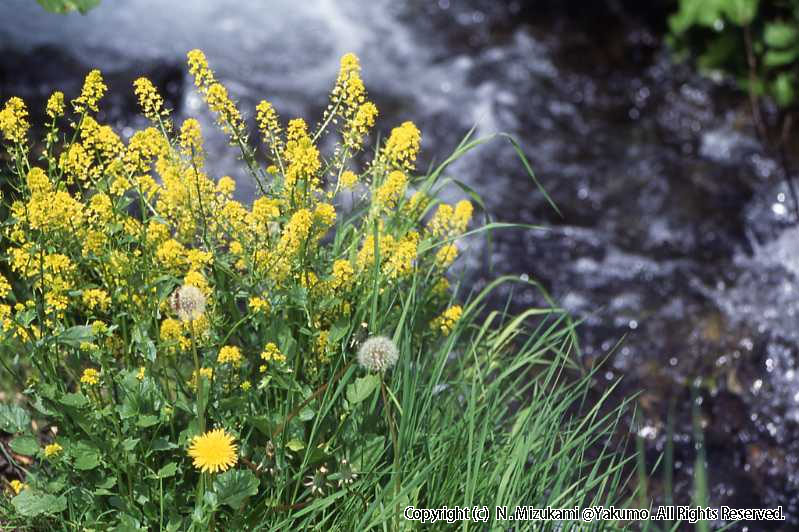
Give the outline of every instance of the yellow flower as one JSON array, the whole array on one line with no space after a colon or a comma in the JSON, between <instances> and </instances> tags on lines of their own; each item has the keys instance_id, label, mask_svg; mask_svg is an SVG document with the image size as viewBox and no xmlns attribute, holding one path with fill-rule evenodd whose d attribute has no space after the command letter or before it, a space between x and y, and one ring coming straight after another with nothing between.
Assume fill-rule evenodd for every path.
<instances>
[{"instance_id":1,"label":"yellow flower","mask_svg":"<svg viewBox=\"0 0 799 532\"><path fill-rule=\"evenodd\" d=\"M145 116L152 121L157 121L160 115L164 115L168 114L166 110L162 110L163 104L163 99L151 81L143 76L134 81L134 93L138 98L139 104Z\"/></svg>"},{"instance_id":2,"label":"yellow flower","mask_svg":"<svg viewBox=\"0 0 799 532\"><path fill-rule=\"evenodd\" d=\"M404 173L400 171L392 171L381 186L377 188L374 200L375 206L387 210L391 210L395 208L398 201L404 195L407 185L407 179Z\"/></svg>"},{"instance_id":3,"label":"yellow flower","mask_svg":"<svg viewBox=\"0 0 799 532\"><path fill-rule=\"evenodd\" d=\"M276 111L271 103L264 100L258 103L256 107L256 120L264 141L270 149L273 156L280 154L283 149L281 138L281 129Z\"/></svg>"},{"instance_id":4,"label":"yellow flower","mask_svg":"<svg viewBox=\"0 0 799 532\"><path fill-rule=\"evenodd\" d=\"M46 111L47 115L51 118L55 118L63 115L64 109L64 94L59 91L55 91L49 98L46 105Z\"/></svg>"},{"instance_id":5,"label":"yellow flower","mask_svg":"<svg viewBox=\"0 0 799 532\"><path fill-rule=\"evenodd\" d=\"M217 362L221 364L229 363L238 368L241 364L242 356L240 351L238 347L232 346L223 346L218 355Z\"/></svg>"},{"instance_id":6,"label":"yellow flower","mask_svg":"<svg viewBox=\"0 0 799 532\"><path fill-rule=\"evenodd\" d=\"M261 353L260 358L267 362L271 362L284 363L286 360L286 356L282 354L276 344L272 342L266 344L263 352ZM265 367L262 371L265 371Z\"/></svg>"},{"instance_id":7,"label":"yellow flower","mask_svg":"<svg viewBox=\"0 0 799 532\"><path fill-rule=\"evenodd\" d=\"M251 389L251 385L250 381L246 380L240 384L240 388L245 392L250 390Z\"/></svg>"},{"instance_id":8,"label":"yellow flower","mask_svg":"<svg viewBox=\"0 0 799 532\"><path fill-rule=\"evenodd\" d=\"M136 377L139 381L143 381L146 375L146 368L143 366L141 366L138 371Z\"/></svg>"},{"instance_id":9,"label":"yellow flower","mask_svg":"<svg viewBox=\"0 0 799 532\"><path fill-rule=\"evenodd\" d=\"M92 386L99 384L99 380L100 372L93 368L88 368L84 370L80 380L81 383Z\"/></svg>"},{"instance_id":10,"label":"yellow flower","mask_svg":"<svg viewBox=\"0 0 799 532\"><path fill-rule=\"evenodd\" d=\"M384 159L391 167L408 170L413 170L415 167L415 160L420 148L421 138L421 134L417 127L410 121L406 121L398 127L393 129L383 149L382 154Z\"/></svg>"},{"instance_id":11,"label":"yellow flower","mask_svg":"<svg viewBox=\"0 0 799 532\"><path fill-rule=\"evenodd\" d=\"M83 291L82 300L85 306L92 310L96 308L99 308L104 311L109 307L111 300L106 291L101 289L88 289Z\"/></svg>"},{"instance_id":12,"label":"yellow flower","mask_svg":"<svg viewBox=\"0 0 799 532\"><path fill-rule=\"evenodd\" d=\"M190 73L194 76L196 86L201 89L205 88L214 81L214 76L208 65L206 57L202 51L198 49L195 49L188 52L187 56Z\"/></svg>"},{"instance_id":13,"label":"yellow flower","mask_svg":"<svg viewBox=\"0 0 799 532\"><path fill-rule=\"evenodd\" d=\"M253 313L259 313L268 314L270 310L270 305L268 301L259 297L251 297L249 301L249 307Z\"/></svg>"},{"instance_id":14,"label":"yellow flower","mask_svg":"<svg viewBox=\"0 0 799 532\"><path fill-rule=\"evenodd\" d=\"M6 103L2 111L0 111L0 131L5 139L13 143L19 142L23 142L29 128L29 124L26 119L28 114L25 104L22 99L15 97L11 97Z\"/></svg>"},{"instance_id":15,"label":"yellow flower","mask_svg":"<svg viewBox=\"0 0 799 532\"><path fill-rule=\"evenodd\" d=\"M447 309L437 318L431 323L431 328L440 330L444 336L448 336L450 334L461 317L463 312L461 305L456 305Z\"/></svg>"},{"instance_id":16,"label":"yellow flower","mask_svg":"<svg viewBox=\"0 0 799 532\"><path fill-rule=\"evenodd\" d=\"M339 179L339 182L342 188L350 188L354 187L358 180L358 176L353 172L349 170L345 170L341 175Z\"/></svg>"},{"instance_id":17,"label":"yellow flower","mask_svg":"<svg viewBox=\"0 0 799 532\"><path fill-rule=\"evenodd\" d=\"M22 491L27 488L27 484L15 479L15 480L10 481L10 487L16 496L17 495Z\"/></svg>"},{"instance_id":18,"label":"yellow flower","mask_svg":"<svg viewBox=\"0 0 799 532\"><path fill-rule=\"evenodd\" d=\"M439 266L445 267L450 265L454 261L457 256L457 249L454 244L451 244L442 246L436 255L436 261Z\"/></svg>"},{"instance_id":19,"label":"yellow flower","mask_svg":"<svg viewBox=\"0 0 799 532\"><path fill-rule=\"evenodd\" d=\"M204 472L213 473L220 471L225 471L237 463L238 458L237 453L237 447L232 436L228 434L225 430L220 428L206 432L193 438L188 454L193 458L194 467Z\"/></svg>"},{"instance_id":20,"label":"yellow flower","mask_svg":"<svg viewBox=\"0 0 799 532\"><path fill-rule=\"evenodd\" d=\"M58 454L63 450L62 446L57 443L51 443L53 444L46 445L44 449L44 454L47 459Z\"/></svg>"},{"instance_id":21,"label":"yellow flower","mask_svg":"<svg viewBox=\"0 0 799 532\"><path fill-rule=\"evenodd\" d=\"M79 98L73 100L73 107L77 113L81 113L88 109L89 110L97 111L97 103L104 96L107 87L104 83L100 71L95 69L89 72L85 79L81 94Z\"/></svg>"}]
</instances>

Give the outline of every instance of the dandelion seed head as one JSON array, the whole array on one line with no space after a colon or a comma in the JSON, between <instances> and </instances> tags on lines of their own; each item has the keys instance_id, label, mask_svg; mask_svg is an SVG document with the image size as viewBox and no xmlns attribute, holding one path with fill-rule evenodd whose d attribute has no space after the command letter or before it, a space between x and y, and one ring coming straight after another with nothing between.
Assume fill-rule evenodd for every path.
<instances>
[{"instance_id":1,"label":"dandelion seed head","mask_svg":"<svg viewBox=\"0 0 799 532\"><path fill-rule=\"evenodd\" d=\"M361 346L358 352L357 359L359 364L367 370L377 372L383 372L389 369L397 362L399 355L398 349L395 343L390 339L384 336L375 336L367 339Z\"/></svg>"}]
</instances>

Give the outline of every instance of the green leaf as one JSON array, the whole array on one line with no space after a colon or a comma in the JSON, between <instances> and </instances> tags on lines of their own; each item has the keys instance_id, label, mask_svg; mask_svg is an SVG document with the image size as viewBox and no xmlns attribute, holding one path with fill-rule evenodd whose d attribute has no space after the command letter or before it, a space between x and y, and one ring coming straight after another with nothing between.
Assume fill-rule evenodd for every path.
<instances>
[{"instance_id":1,"label":"green leaf","mask_svg":"<svg viewBox=\"0 0 799 532\"><path fill-rule=\"evenodd\" d=\"M360 378L357 378L354 382L347 386L346 395L347 401L352 405L357 404L368 398L380 384L380 378L374 374L370 374Z\"/></svg>"},{"instance_id":2,"label":"green leaf","mask_svg":"<svg viewBox=\"0 0 799 532\"><path fill-rule=\"evenodd\" d=\"M31 489L26 489L12 499L12 503L16 510L21 516L30 518L43 515L60 513L66 509L66 500L63 496L57 497L50 494L38 493Z\"/></svg>"},{"instance_id":3,"label":"green leaf","mask_svg":"<svg viewBox=\"0 0 799 532\"><path fill-rule=\"evenodd\" d=\"M74 326L66 330L56 337L57 342L65 345L78 348L83 343L91 342L94 338L93 330L91 326Z\"/></svg>"},{"instance_id":4,"label":"green leaf","mask_svg":"<svg viewBox=\"0 0 799 532\"><path fill-rule=\"evenodd\" d=\"M140 415L137 422L137 426L142 428L146 428L158 424L159 420L158 416L152 415Z\"/></svg>"},{"instance_id":5,"label":"green leaf","mask_svg":"<svg viewBox=\"0 0 799 532\"><path fill-rule=\"evenodd\" d=\"M175 462L171 462L160 469L156 474L156 478L161 479L170 477L174 476L177 471L177 465Z\"/></svg>"},{"instance_id":6,"label":"green leaf","mask_svg":"<svg viewBox=\"0 0 799 532\"><path fill-rule=\"evenodd\" d=\"M298 452L305 448L305 444L301 441L295 438L290 440L286 443L286 445L290 450L294 452Z\"/></svg>"},{"instance_id":7,"label":"green leaf","mask_svg":"<svg viewBox=\"0 0 799 532\"><path fill-rule=\"evenodd\" d=\"M772 86L774 97L778 104L783 107L787 107L793 104L796 96L795 87L797 80L795 74L784 72L778 75Z\"/></svg>"},{"instance_id":8,"label":"green leaf","mask_svg":"<svg viewBox=\"0 0 799 532\"><path fill-rule=\"evenodd\" d=\"M155 451L164 451L174 449L178 446L170 442L164 438L158 438L154 440L150 446L150 450Z\"/></svg>"},{"instance_id":9,"label":"green leaf","mask_svg":"<svg viewBox=\"0 0 799 532\"><path fill-rule=\"evenodd\" d=\"M790 46L796 42L799 35L799 29L793 24L778 22L766 24L764 35L764 39L767 45L773 48L785 48Z\"/></svg>"},{"instance_id":10,"label":"green leaf","mask_svg":"<svg viewBox=\"0 0 799 532\"><path fill-rule=\"evenodd\" d=\"M89 401L87 397L81 393L68 393L61 397L59 401L62 405L78 408L82 407L89 403Z\"/></svg>"},{"instance_id":11,"label":"green leaf","mask_svg":"<svg viewBox=\"0 0 799 532\"><path fill-rule=\"evenodd\" d=\"M96 468L100 463L100 458L97 450L85 444L79 444L70 452L74 460L73 465L76 470L90 470Z\"/></svg>"},{"instance_id":12,"label":"green leaf","mask_svg":"<svg viewBox=\"0 0 799 532\"><path fill-rule=\"evenodd\" d=\"M139 438L128 438L122 441L122 443L123 449L127 452L131 452L136 446L140 440Z\"/></svg>"},{"instance_id":13,"label":"green leaf","mask_svg":"<svg viewBox=\"0 0 799 532\"><path fill-rule=\"evenodd\" d=\"M259 481L250 470L239 470L233 469L217 476L214 480L214 491L217 495L219 504L225 504L235 510L240 509L247 498L254 495L258 492Z\"/></svg>"},{"instance_id":14,"label":"green leaf","mask_svg":"<svg viewBox=\"0 0 799 532\"><path fill-rule=\"evenodd\" d=\"M30 416L27 411L18 405L0 404L0 431L11 433L19 433L28 431L30 427Z\"/></svg>"},{"instance_id":15,"label":"green leaf","mask_svg":"<svg viewBox=\"0 0 799 532\"><path fill-rule=\"evenodd\" d=\"M723 0L720 4L730 20L739 26L743 26L751 23L754 19L758 10L758 0Z\"/></svg>"},{"instance_id":16,"label":"green leaf","mask_svg":"<svg viewBox=\"0 0 799 532\"><path fill-rule=\"evenodd\" d=\"M316 416L314 410L309 407L304 407L299 413L298 418L302 421L307 421L312 419Z\"/></svg>"},{"instance_id":17,"label":"green leaf","mask_svg":"<svg viewBox=\"0 0 799 532\"><path fill-rule=\"evenodd\" d=\"M776 50L770 49L765 53L763 61L766 67L777 67L787 65L792 63L797 59L798 51L794 48L784 50Z\"/></svg>"},{"instance_id":18,"label":"green leaf","mask_svg":"<svg viewBox=\"0 0 799 532\"><path fill-rule=\"evenodd\" d=\"M37 439L31 436L20 436L13 439L8 443L10 447L15 453L26 456L34 456L39 450L39 443Z\"/></svg>"}]
</instances>

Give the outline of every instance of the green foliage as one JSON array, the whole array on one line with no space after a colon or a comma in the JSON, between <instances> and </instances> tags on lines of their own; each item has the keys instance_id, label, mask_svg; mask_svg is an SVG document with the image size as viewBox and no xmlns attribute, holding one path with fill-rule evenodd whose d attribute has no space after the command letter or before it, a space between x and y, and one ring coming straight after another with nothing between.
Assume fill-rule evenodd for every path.
<instances>
[{"instance_id":1,"label":"green foliage","mask_svg":"<svg viewBox=\"0 0 799 532\"><path fill-rule=\"evenodd\" d=\"M101 0L36 0L42 7L48 11L55 13L66 13L77 10L82 14L86 13L91 9L99 5Z\"/></svg>"},{"instance_id":2,"label":"green foliage","mask_svg":"<svg viewBox=\"0 0 799 532\"><path fill-rule=\"evenodd\" d=\"M796 105L796 88L799 76L799 0L784 0L776 2L760 2L756 0L680 0L678 12L669 18L670 35L668 41L679 55L684 56L690 53L696 55L697 63L702 70L722 72L735 78L742 88L751 91L754 95L770 97L781 107L786 108Z\"/></svg>"},{"instance_id":3,"label":"green foliage","mask_svg":"<svg viewBox=\"0 0 799 532\"><path fill-rule=\"evenodd\" d=\"M48 103L49 129L33 151L25 102L12 97L0 113L0 125L14 186L2 224L11 279L0 277L0 368L19 385L21 405L0 405L0 429L12 435L9 448L34 460L22 479L0 497L0 523L29 530L397 530L416 527L402 518L404 507L525 505L565 507L620 503L623 463L610 442L621 411L606 404L613 387L591 402L585 400L594 376L575 363L576 335L569 317L559 308L532 308L517 317L487 310L486 300L501 284L522 282L514 276L498 279L460 303L460 287L450 285L457 238L518 226L488 222L469 230L474 208L468 200L450 206L439 199L442 189L458 181L446 176L449 165L488 139L464 138L453 154L425 175L413 175L421 134L411 122L403 123L372 151L363 145L377 111L367 99L355 56L345 55L323 122L312 131L298 118L283 128L270 104L261 101L255 114L266 152L257 158L242 116L198 50L188 60L199 91L247 165L260 193L248 207L233 199L235 181L210 178L198 120L187 118L178 132L153 85L142 77L134 87L150 126L123 142L111 127L96 122L97 105L106 88L99 71L92 71L67 115L64 95L56 92ZM512 145L535 181L518 142L503 135ZM323 135L336 146L322 154Z\"/></svg>"}]
</instances>

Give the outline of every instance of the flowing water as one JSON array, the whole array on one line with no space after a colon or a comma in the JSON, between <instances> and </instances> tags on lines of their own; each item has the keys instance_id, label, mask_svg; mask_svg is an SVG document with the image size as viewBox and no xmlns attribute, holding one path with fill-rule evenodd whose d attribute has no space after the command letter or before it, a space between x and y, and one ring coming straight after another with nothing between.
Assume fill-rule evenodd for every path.
<instances>
[{"instance_id":1,"label":"flowing water","mask_svg":"<svg viewBox=\"0 0 799 532\"><path fill-rule=\"evenodd\" d=\"M55 86L75 95L88 68L101 67L111 87L103 116L127 135L139 123L129 82L147 73L164 89L177 118L200 112L211 132L210 121L184 73L184 52L198 46L244 110L266 97L286 116L320 117L342 53L354 51L361 57L365 82L381 111L380 128L384 131L404 120L414 120L423 131L424 165L450 152L473 124L480 135L505 130L519 137L540 180L563 212L558 217L525 174L510 144L495 141L457 163L449 173L478 190L495 220L547 225L548 230L499 232L491 249L493 273L521 273L540 281L556 301L584 320L580 328L583 362L589 367L611 353L595 384L599 391L623 376L622 392L640 391L641 422L628 425L645 440L649 464L665 449L669 407L673 403L676 501L689 504L695 452L691 412L699 411L706 441L711 502L738 507L783 506L790 518L786 530L799 525L797 454L799 450L799 371L797 367L799 232L779 165L751 133L744 99L728 87L671 62L655 25L619 7L611 15L596 7L588 15L573 7L532 10L524 2L380 1L246 2L227 0L194 0L189 4L151 0L106 1L86 16L46 15L30 0L4 0L0 8L0 101L15 93L39 106ZM253 190L222 136L209 135L212 173L240 177L239 197L251 197ZM489 276L477 253L467 253L466 268L478 288ZM542 303L535 290L514 293L518 306ZM654 495L663 496L661 484L653 482ZM475 251L483 243L471 240L465 243ZM693 409L690 389L699 386ZM749 530L768 529L762 522Z\"/></svg>"}]
</instances>

